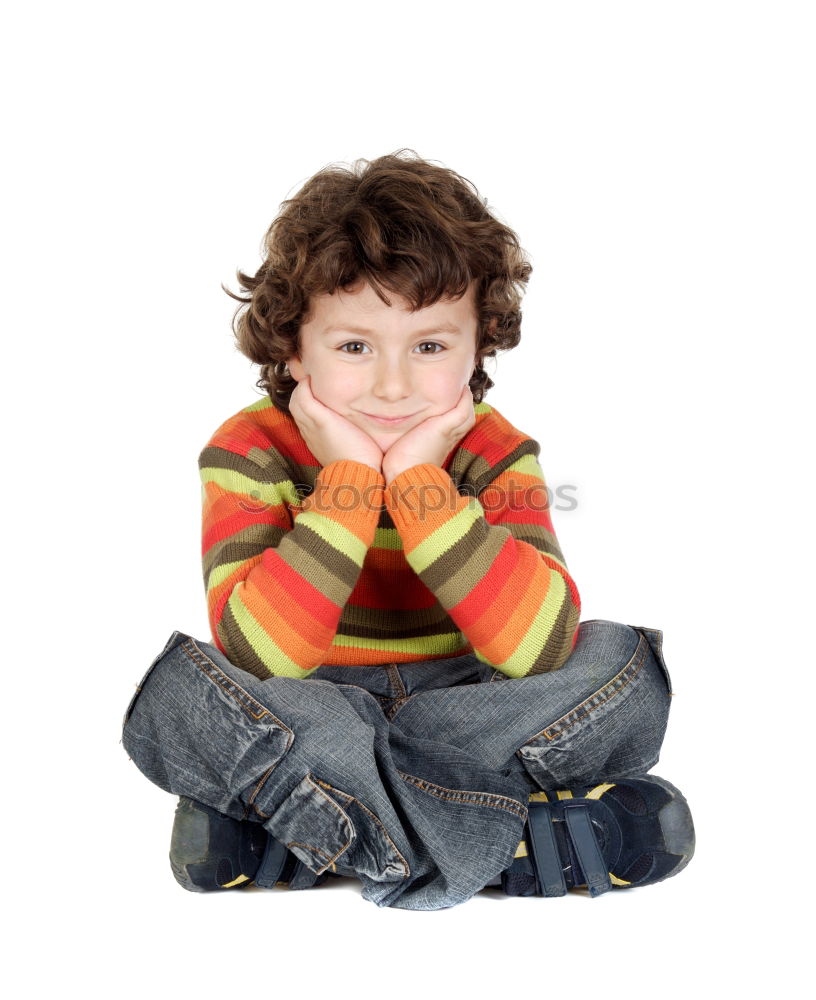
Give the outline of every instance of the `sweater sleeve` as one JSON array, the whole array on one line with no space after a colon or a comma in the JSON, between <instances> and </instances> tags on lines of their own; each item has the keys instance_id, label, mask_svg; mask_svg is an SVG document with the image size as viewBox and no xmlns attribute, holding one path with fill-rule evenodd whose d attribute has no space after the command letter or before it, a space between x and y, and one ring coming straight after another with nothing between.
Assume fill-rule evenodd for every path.
<instances>
[{"instance_id":1,"label":"sweater sleeve","mask_svg":"<svg viewBox=\"0 0 816 1000\"><path fill-rule=\"evenodd\" d=\"M355 461L335 461L321 468L316 478L314 491L301 504L283 463L262 466L251 459L221 447L207 446L199 457L203 504L202 527L202 559L209 620L215 644L235 665L262 678L272 675L305 678L324 662L344 607L358 579L367 551L374 541L383 497L384 478L377 469Z\"/></svg>"},{"instance_id":2,"label":"sweater sleeve","mask_svg":"<svg viewBox=\"0 0 816 1000\"><path fill-rule=\"evenodd\" d=\"M558 669L575 647L580 615L580 596L568 571L552 526L544 478L535 454L526 453L503 470L475 497L461 495L447 471L433 464L418 464L398 474L385 489L385 503L402 540L407 562L442 605L482 661L513 678Z\"/></svg>"}]
</instances>

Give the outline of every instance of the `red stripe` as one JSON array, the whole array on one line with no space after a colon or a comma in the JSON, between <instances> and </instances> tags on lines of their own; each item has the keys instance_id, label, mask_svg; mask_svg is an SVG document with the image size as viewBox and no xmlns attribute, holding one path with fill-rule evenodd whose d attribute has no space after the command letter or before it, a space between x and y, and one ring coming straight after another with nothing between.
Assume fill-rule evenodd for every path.
<instances>
[{"instance_id":1,"label":"red stripe","mask_svg":"<svg viewBox=\"0 0 816 1000\"><path fill-rule=\"evenodd\" d=\"M206 555L213 545L228 539L247 528L259 525L270 525L288 531L292 525L281 508L272 508L261 514L241 511L233 515L216 520L207 519L208 523L202 533L202 554Z\"/></svg>"},{"instance_id":2,"label":"red stripe","mask_svg":"<svg viewBox=\"0 0 816 1000\"><path fill-rule=\"evenodd\" d=\"M576 586L570 574L565 571L563 567L550 557L543 553L539 553L546 565L559 573L565 582L573 604L580 610L580 597Z\"/></svg>"},{"instance_id":3,"label":"red stripe","mask_svg":"<svg viewBox=\"0 0 816 1000\"><path fill-rule=\"evenodd\" d=\"M336 626L341 609L318 590L312 584L285 561L275 549L269 548L264 551L260 561L268 573L273 575L294 602L309 611L313 618L325 627Z\"/></svg>"},{"instance_id":4,"label":"red stripe","mask_svg":"<svg viewBox=\"0 0 816 1000\"><path fill-rule=\"evenodd\" d=\"M482 576L470 592L456 605L450 609L449 613L464 628L480 618L490 607L498 594L512 574L518 562L518 551L515 539L509 534L488 571Z\"/></svg>"}]
</instances>

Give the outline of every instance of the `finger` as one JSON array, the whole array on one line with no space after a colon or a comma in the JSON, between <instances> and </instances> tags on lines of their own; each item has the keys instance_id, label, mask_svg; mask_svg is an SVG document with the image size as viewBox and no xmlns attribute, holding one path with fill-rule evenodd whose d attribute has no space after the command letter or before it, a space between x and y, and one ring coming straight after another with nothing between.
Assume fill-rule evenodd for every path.
<instances>
[{"instance_id":1,"label":"finger","mask_svg":"<svg viewBox=\"0 0 816 1000\"><path fill-rule=\"evenodd\" d=\"M456 406L452 409L459 421L468 421L475 412L473 406L473 401L472 394L467 384L463 389Z\"/></svg>"},{"instance_id":2,"label":"finger","mask_svg":"<svg viewBox=\"0 0 816 1000\"><path fill-rule=\"evenodd\" d=\"M295 417L301 413L302 409L300 405L300 397L298 393L298 385L292 392L289 399L288 408L291 415Z\"/></svg>"},{"instance_id":3,"label":"finger","mask_svg":"<svg viewBox=\"0 0 816 1000\"><path fill-rule=\"evenodd\" d=\"M314 417L320 416L325 408L324 405L314 394L311 387L311 379L310 375L306 375L299 383L299 388L302 387L301 401L301 405L306 413Z\"/></svg>"}]
</instances>

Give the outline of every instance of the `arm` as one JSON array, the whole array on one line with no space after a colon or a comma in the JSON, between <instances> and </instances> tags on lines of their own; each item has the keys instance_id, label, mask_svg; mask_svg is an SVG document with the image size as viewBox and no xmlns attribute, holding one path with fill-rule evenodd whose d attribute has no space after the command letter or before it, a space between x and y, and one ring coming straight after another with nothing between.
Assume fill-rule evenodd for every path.
<instances>
[{"instance_id":1,"label":"arm","mask_svg":"<svg viewBox=\"0 0 816 1000\"><path fill-rule=\"evenodd\" d=\"M203 493L202 554L209 622L216 645L234 664L260 677L276 675L304 678L323 663L334 638L342 611L359 577L366 554L375 537L384 482L383 475L370 466L354 461L334 461L320 469L313 492L300 506L293 481L275 460L265 467L241 454L210 444L198 458Z\"/></svg>"},{"instance_id":2,"label":"arm","mask_svg":"<svg viewBox=\"0 0 816 1000\"><path fill-rule=\"evenodd\" d=\"M580 614L580 597L566 565L555 535L547 503L546 485L537 458L539 445L530 439L513 463L502 470L476 498L460 495L447 471L430 463L413 466L397 475L385 490L385 502L402 539L407 561L469 641L478 658L513 678L560 668L575 646Z\"/></svg>"}]
</instances>

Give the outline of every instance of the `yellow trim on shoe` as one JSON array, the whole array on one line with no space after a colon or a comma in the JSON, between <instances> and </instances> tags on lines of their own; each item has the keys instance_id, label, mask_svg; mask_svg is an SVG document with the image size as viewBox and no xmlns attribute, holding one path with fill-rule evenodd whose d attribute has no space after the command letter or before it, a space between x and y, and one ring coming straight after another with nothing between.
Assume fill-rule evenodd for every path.
<instances>
[{"instance_id":1,"label":"yellow trim on shoe","mask_svg":"<svg viewBox=\"0 0 816 1000\"><path fill-rule=\"evenodd\" d=\"M597 800L611 788L615 787L615 783L602 783L591 789L584 797L584 798ZM551 801L546 792L542 791L531 792L528 800L532 802L540 801L545 802ZM573 792L569 790L557 790L556 795L558 800L565 800L574 798Z\"/></svg>"},{"instance_id":2,"label":"yellow trim on shoe","mask_svg":"<svg viewBox=\"0 0 816 1000\"><path fill-rule=\"evenodd\" d=\"M609 790L616 785L613 783L602 783L604 784L597 785L586 794L585 798L590 799L598 799Z\"/></svg>"},{"instance_id":3,"label":"yellow trim on shoe","mask_svg":"<svg viewBox=\"0 0 816 1000\"><path fill-rule=\"evenodd\" d=\"M631 883L618 878L609 871L609 876L611 881L613 885L620 887L625 887L631 885Z\"/></svg>"},{"instance_id":4,"label":"yellow trim on shoe","mask_svg":"<svg viewBox=\"0 0 816 1000\"><path fill-rule=\"evenodd\" d=\"M242 874L232 881L228 883L222 884L221 887L225 889L234 887L250 880L248 876Z\"/></svg>"}]
</instances>

